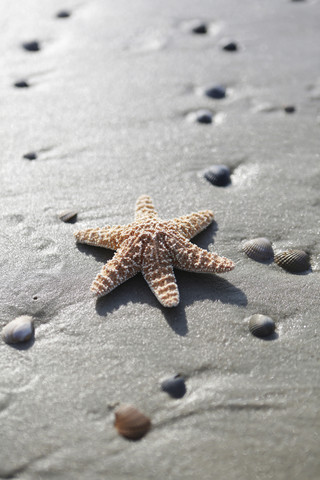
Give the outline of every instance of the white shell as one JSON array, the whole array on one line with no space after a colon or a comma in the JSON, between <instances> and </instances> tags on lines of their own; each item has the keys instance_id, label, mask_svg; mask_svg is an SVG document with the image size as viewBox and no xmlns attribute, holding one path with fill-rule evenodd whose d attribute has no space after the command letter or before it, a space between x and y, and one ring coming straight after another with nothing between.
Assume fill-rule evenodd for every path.
<instances>
[{"instance_id":1,"label":"white shell","mask_svg":"<svg viewBox=\"0 0 320 480\"><path fill-rule=\"evenodd\" d=\"M10 322L3 328L2 333L2 337L5 342L9 344L13 344L23 342L30 340L34 333L34 329L33 320L31 316L24 315L19 317L18 317Z\"/></svg>"}]
</instances>

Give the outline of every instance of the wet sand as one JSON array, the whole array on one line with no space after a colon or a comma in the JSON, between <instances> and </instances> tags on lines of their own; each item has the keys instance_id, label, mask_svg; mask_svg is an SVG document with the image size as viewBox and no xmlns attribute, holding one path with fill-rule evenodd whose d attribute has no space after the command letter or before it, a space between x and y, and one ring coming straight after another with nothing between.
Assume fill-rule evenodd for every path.
<instances>
[{"instance_id":1,"label":"wet sand","mask_svg":"<svg viewBox=\"0 0 320 480\"><path fill-rule=\"evenodd\" d=\"M20 348L0 342L0 409L1 427L0 478L35 479L173 479L318 480L320 475L319 446L319 203L319 118L320 80L318 67L320 4L318 0L260 2L227 0L193 2L140 0L130 7L126 1L63 2L2 0L0 7L1 129L1 305L0 328L19 315L32 315L35 320L35 339ZM211 208L216 222L193 240L196 244L234 260L237 268L221 276L176 271L181 300L178 308L163 309L139 274L96 303L88 289L103 264L113 256L112 251L75 244L74 230L132 222L135 202L140 194L149 194L163 219ZM290 248L301 248L310 254L312 270L302 274L289 274L272 262L258 264L240 251L243 240L256 237L269 237L276 252ZM133 443L119 436L113 426L115 405L122 403L133 404L152 419L152 430L141 440ZM250 335L246 318L258 312L274 318L278 333L269 342ZM215 187L202 177L205 169L214 164L226 164L232 171L230 186ZM181 399L173 399L160 389L162 380L180 372L185 377L187 392ZM57 215L66 209L79 211L74 223L63 223ZM212 113L212 123L198 123L196 113L201 109ZM204 93L213 87L223 87L226 96L214 99ZM207 33L195 33L193 29L203 23ZM237 50L222 48L235 41ZM70 16L56 16L64 9Z\"/></svg>"}]
</instances>

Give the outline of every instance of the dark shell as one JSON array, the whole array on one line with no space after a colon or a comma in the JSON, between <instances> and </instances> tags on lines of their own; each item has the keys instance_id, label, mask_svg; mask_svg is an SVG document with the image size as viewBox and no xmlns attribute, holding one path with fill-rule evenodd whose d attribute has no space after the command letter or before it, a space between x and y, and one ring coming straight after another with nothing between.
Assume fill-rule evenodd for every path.
<instances>
[{"instance_id":1,"label":"dark shell","mask_svg":"<svg viewBox=\"0 0 320 480\"><path fill-rule=\"evenodd\" d=\"M205 90L205 95L211 98L216 99L222 99L226 97L226 91L225 87L221 86L215 86Z\"/></svg>"},{"instance_id":2,"label":"dark shell","mask_svg":"<svg viewBox=\"0 0 320 480\"><path fill-rule=\"evenodd\" d=\"M295 113L296 109L295 106L291 105L288 105L284 107L284 109L285 113L286 113L290 114Z\"/></svg>"},{"instance_id":3,"label":"dark shell","mask_svg":"<svg viewBox=\"0 0 320 480\"><path fill-rule=\"evenodd\" d=\"M30 152L25 154L24 153L23 158L30 160L34 160L37 159L37 154L34 152Z\"/></svg>"},{"instance_id":4,"label":"dark shell","mask_svg":"<svg viewBox=\"0 0 320 480\"><path fill-rule=\"evenodd\" d=\"M289 272L294 273L300 273L305 271L310 268L310 262L309 255L305 252L301 250L290 249L286 251L278 253L274 259L277 264L281 267Z\"/></svg>"},{"instance_id":5,"label":"dark shell","mask_svg":"<svg viewBox=\"0 0 320 480\"><path fill-rule=\"evenodd\" d=\"M66 10L62 10L58 12L57 11L56 17L59 18L69 18L71 16L71 12Z\"/></svg>"},{"instance_id":6,"label":"dark shell","mask_svg":"<svg viewBox=\"0 0 320 480\"><path fill-rule=\"evenodd\" d=\"M74 211L70 210L72 211L65 211L60 214L59 215L60 220L66 223L68 222L72 222L74 223L76 221L77 215L78 212Z\"/></svg>"},{"instance_id":7,"label":"dark shell","mask_svg":"<svg viewBox=\"0 0 320 480\"><path fill-rule=\"evenodd\" d=\"M233 52L238 50L238 46L237 46L236 42L232 42L234 41L228 43L224 45L223 45L222 49L226 51Z\"/></svg>"},{"instance_id":8,"label":"dark shell","mask_svg":"<svg viewBox=\"0 0 320 480\"><path fill-rule=\"evenodd\" d=\"M164 392L168 393L171 397L176 398L181 398L185 395L186 391L186 387L184 378L178 374L173 377L169 378L165 380L161 383L161 388Z\"/></svg>"},{"instance_id":9,"label":"dark shell","mask_svg":"<svg viewBox=\"0 0 320 480\"><path fill-rule=\"evenodd\" d=\"M9 344L14 344L19 343L26 342L32 338L34 334L34 328L33 321L32 317L25 315L18 317L10 322L3 328L2 333L2 337L5 342Z\"/></svg>"},{"instance_id":10,"label":"dark shell","mask_svg":"<svg viewBox=\"0 0 320 480\"><path fill-rule=\"evenodd\" d=\"M35 52L40 50L40 45L38 41L31 41L29 42L24 42L22 45L24 49L28 51Z\"/></svg>"},{"instance_id":11,"label":"dark shell","mask_svg":"<svg viewBox=\"0 0 320 480\"><path fill-rule=\"evenodd\" d=\"M268 239L263 237L253 239L249 240L243 243L242 249L248 257L254 260L259 261L264 261L272 259L274 255L273 249L271 243Z\"/></svg>"},{"instance_id":12,"label":"dark shell","mask_svg":"<svg viewBox=\"0 0 320 480\"><path fill-rule=\"evenodd\" d=\"M119 434L129 439L137 440L143 437L149 430L151 426L151 420L137 409L133 406L129 405L120 405L115 412L115 420L114 425L117 430Z\"/></svg>"},{"instance_id":13,"label":"dark shell","mask_svg":"<svg viewBox=\"0 0 320 480\"><path fill-rule=\"evenodd\" d=\"M192 28L192 32L196 34L206 34L208 30L207 27L208 26L204 23L199 23L199 24L195 26Z\"/></svg>"},{"instance_id":14,"label":"dark shell","mask_svg":"<svg viewBox=\"0 0 320 480\"><path fill-rule=\"evenodd\" d=\"M14 86L17 88L28 88L30 86L28 82L24 80L19 80L14 83Z\"/></svg>"},{"instance_id":15,"label":"dark shell","mask_svg":"<svg viewBox=\"0 0 320 480\"><path fill-rule=\"evenodd\" d=\"M187 118L191 121L204 124L211 124L213 121L213 113L209 110L202 109L197 111L196 111L189 114Z\"/></svg>"},{"instance_id":16,"label":"dark shell","mask_svg":"<svg viewBox=\"0 0 320 480\"><path fill-rule=\"evenodd\" d=\"M210 167L205 171L204 176L210 183L216 186L226 186L231 183L230 174L230 170L227 166L223 165L214 165Z\"/></svg>"},{"instance_id":17,"label":"dark shell","mask_svg":"<svg viewBox=\"0 0 320 480\"><path fill-rule=\"evenodd\" d=\"M252 334L256 336L261 338L270 336L271 335L275 332L275 322L269 317L265 315L259 314L255 314L250 317L249 318L249 329Z\"/></svg>"}]
</instances>

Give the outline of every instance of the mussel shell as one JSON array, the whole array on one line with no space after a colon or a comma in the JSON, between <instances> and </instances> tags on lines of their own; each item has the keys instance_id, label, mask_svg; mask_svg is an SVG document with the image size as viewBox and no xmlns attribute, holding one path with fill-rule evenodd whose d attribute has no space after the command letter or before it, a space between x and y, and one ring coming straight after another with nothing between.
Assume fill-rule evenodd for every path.
<instances>
[{"instance_id":1,"label":"mussel shell","mask_svg":"<svg viewBox=\"0 0 320 480\"><path fill-rule=\"evenodd\" d=\"M230 42L229 42L223 45L222 49L226 51L228 51L233 52L238 50L238 46L237 46L236 42L232 41Z\"/></svg>"},{"instance_id":2,"label":"mussel shell","mask_svg":"<svg viewBox=\"0 0 320 480\"><path fill-rule=\"evenodd\" d=\"M245 252L248 257L254 260L259 261L264 261L272 259L274 255L273 249L271 243L268 239L263 237L255 238L244 242L241 249Z\"/></svg>"},{"instance_id":3,"label":"mussel shell","mask_svg":"<svg viewBox=\"0 0 320 480\"><path fill-rule=\"evenodd\" d=\"M199 23L192 28L192 32L196 34L206 34L208 30L207 25L204 23Z\"/></svg>"},{"instance_id":4,"label":"mussel shell","mask_svg":"<svg viewBox=\"0 0 320 480\"><path fill-rule=\"evenodd\" d=\"M180 375L179 374L165 380L161 383L161 388L164 392L168 393L171 397L176 398L181 398L185 395L186 391L186 387L184 378Z\"/></svg>"},{"instance_id":5,"label":"mussel shell","mask_svg":"<svg viewBox=\"0 0 320 480\"><path fill-rule=\"evenodd\" d=\"M72 210L70 211L65 211L59 214L59 216L60 220L66 223L69 222L73 221L74 223L76 220L77 214L78 212Z\"/></svg>"},{"instance_id":6,"label":"mussel shell","mask_svg":"<svg viewBox=\"0 0 320 480\"><path fill-rule=\"evenodd\" d=\"M140 439L148 432L151 427L151 420L132 405L120 405L115 412L115 420L114 425L117 430L119 434L129 439L136 440Z\"/></svg>"},{"instance_id":7,"label":"mussel shell","mask_svg":"<svg viewBox=\"0 0 320 480\"><path fill-rule=\"evenodd\" d=\"M309 255L305 251L299 250L291 249L286 251L278 253L274 259L277 264L281 267L289 272L294 273L299 273L307 271L310 267L310 262Z\"/></svg>"},{"instance_id":8,"label":"mussel shell","mask_svg":"<svg viewBox=\"0 0 320 480\"><path fill-rule=\"evenodd\" d=\"M34 328L32 316L24 315L19 317L18 317L10 322L3 328L2 333L2 337L5 342L9 344L13 344L22 342L26 342L32 338L34 334Z\"/></svg>"},{"instance_id":9,"label":"mussel shell","mask_svg":"<svg viewBox=\"0 0 320 480\"><path fill-rule=\"evenodd\" d=\"M35 52L40 50L40 46L39 42L35 40L36 41L24 42L22 45L25 50Z\"/></svg>"},{"instance_id":10,"label":"mussel shell","mask_svg":"<svg viewBox=\"0 0 320 480\"><path fill-rule=\"evenodd\" d=\"M223 165L214 165L210 167L204 172L204 177L212 184L216 186L226 186L231 183L230 174L230 170L227 166Z\"/></svg>"},{"instance_id":11,"label":"mussel shell","mask_svg":"<svg viewBox=\"0 0 320 480\"><path fill-rule=\"evenodd\" d=\"M275 322L269 317L265 315L259 314L255 314L250 317L249 318L249 329L252 334L258 337L262 338L267 337L271 335L275 332Z\"/></svg>"}]
</instances>

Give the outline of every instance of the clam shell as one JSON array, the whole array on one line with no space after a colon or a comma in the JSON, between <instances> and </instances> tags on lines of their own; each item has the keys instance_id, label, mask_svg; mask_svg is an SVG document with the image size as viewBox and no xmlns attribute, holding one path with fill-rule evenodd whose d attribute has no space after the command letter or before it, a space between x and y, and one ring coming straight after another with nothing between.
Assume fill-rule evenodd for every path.
<instances>
[{"instance_id":1,"label":"clam shell","mask_svg":"<svg viewBox=\"0 0 320 480\"><path fill-rule=\"evenodd\" d=\"M77 214L78 212L71 210L69 211L65 211L59 214L59 219L64 222L67 223L65 222L75 221L77 216Z\"/></svg>"},{"instance_id":2,"label":"clam shell","mask_svg":"<svg viewBox=\"0 0 320 480\"><path fill-rule=\"evenodd\" d=\"M143 437L149 430L151 426L151 420L132 405L120 405L115 412L115 420L114 425L117 430L119 434L129 439L137 440Z\"/></svg>"},{"instance_id":3,"label":"clam shell","mask_svg":"<svg viewBox=\"0 0 320 480\"><path fill-rule=\"evenodd\" d=\"M164 392L168 393L171 397L176 398L181 398L185 395L186 391L186 387L184 378L180 375L179 374L165 380L161 383L161 388Z\"/></svg>"},{"instance_id":4,"label":"clam shell","mask_svg":"<svg viewBox=\"0 0 320 480\"><path fill-rule=\"evenodd\" d=\"M226 186L231 183L230 174L230 170L227 166L223 165L214 165L210 167L204 172L204 177L212 184L216 186Z\"/></svg>"},{"instance_id":5,"label":"clam shell","mask_svg":"<svg viewBox=\"0 0 320 480\"><path fill-rule=\"evenodd\" d=\"M252 334L256 336L261 338L266 337L272 335L275 331L275 322L269 317L265 315L259 314L255 314L250 317L249 318L249 329Z\"/></svg>"},{"instance_id":6,"label":"clam shell","mask_svg":"<svg viewBox=\"0 0 320 480\"><path fill-rule=\"evenodd\" d=\"M284 269L292 273L300 273L305 271L310 268L310 264L309 255L305 251L299 250L291 249L286 251L278 253L274 259L277 264Z\"/></svg>"},{"instance_id":7,"label":"clam shell","mask_svg":"<svg viewBox=\"0 0 320 480\"><path fill-rule=\"evenodd\" d=\"M250 259L251 258L257 261L265 261L273 258L274 254L273 249L271 243L268 239L263 237L258 237L260 238L255 238L247 241L242 244L242 249Z\"/></svg>"},{"instance_id":8,"label":"clam shell","mask_svg":"<svg viewBox=\"0 0 320 480\"><path fill-rule=\"evenodd\" d=\"M13 344L27 341L31 339L34 333L34 328L33 321L31 316L24 315L19 317L18 317L10 322L3 328L2 333L2 337L5 342L9 344Z\"/></svg>"}]
</instances>

